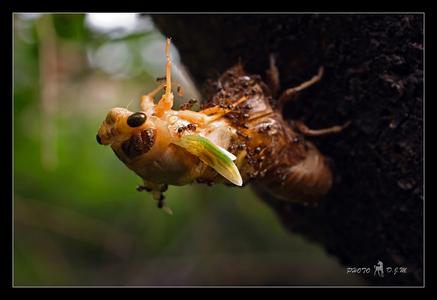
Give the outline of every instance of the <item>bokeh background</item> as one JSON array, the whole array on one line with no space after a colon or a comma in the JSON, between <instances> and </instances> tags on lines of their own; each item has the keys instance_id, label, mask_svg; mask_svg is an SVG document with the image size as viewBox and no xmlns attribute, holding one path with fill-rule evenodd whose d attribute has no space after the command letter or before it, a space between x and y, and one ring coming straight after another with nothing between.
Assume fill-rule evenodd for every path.
<instances>
[{"instance_id":1,"label":"bokeh background","mask_svg":"<svg viewBox=\"0 0 437 300\"><path fill-rule=\"evenodd\" d=\"M285 230L268 206L259 200L249 188L194 185L170 188L166 194L168 203L175 214L171 216L158 209L147 193L139 193L134 189L142 181L117 159L110 148L98 145L95 140L96 131L111 107L120 106L137 109L139 97L156 86L156 78L164 75L164 37L156 30L150 17L133 14L20 14L13 15L14 51L13 147L14 159L14 216L13 273L15 286L29 286L138 285L142 286L171 285L347 285L366 284L358 278L346 273L346 268L317 245ZM180 60L177 49L172 48L175 81L185 89L185 95L177 98L178 104L199 96Z\"/></svg>"}]
</instances>

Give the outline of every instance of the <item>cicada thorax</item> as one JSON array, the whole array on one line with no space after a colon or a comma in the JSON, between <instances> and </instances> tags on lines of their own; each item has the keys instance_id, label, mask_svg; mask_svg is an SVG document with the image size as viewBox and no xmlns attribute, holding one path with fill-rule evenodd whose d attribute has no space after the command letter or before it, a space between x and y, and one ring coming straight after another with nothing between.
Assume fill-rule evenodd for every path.
<instances>
[{"instance_id":1,"label":"cicada thorax","mask_svg":"<svg viewBox=\"0 0 437 300\"><path fill-rule=\"evenodd\" d=\"M232 111L224 116L235 128L237 133L233 138L228 150L237 156L237 166L245 183L254 182L257 189L267 192L282 200L296 202L308 202L317 200L327 193L331 186L332 176L330 169L324 157L311 142L304 140L302 136L291 128L282 116L282 111L275 108L275 99L273 99L269 89L259 76L253 76L247 75L241 65L237 65L224 73L215 84L216 94L203 106L207 107L218 105L225 107L232 107ZM241 101L244 96L245 101Z\"/></svg>"}]
</instances>

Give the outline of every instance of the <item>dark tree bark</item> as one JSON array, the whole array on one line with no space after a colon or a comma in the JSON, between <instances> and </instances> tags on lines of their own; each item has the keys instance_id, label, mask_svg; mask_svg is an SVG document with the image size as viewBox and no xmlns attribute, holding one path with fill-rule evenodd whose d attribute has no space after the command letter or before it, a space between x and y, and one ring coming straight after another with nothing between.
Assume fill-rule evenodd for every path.
<instances>
[{"instance_id":1,"label":"dark tree bark","mask_svg":"<svg viewBox=\"0 0 437 300\"><path fill-rule=\"evenodd\" d=\"M423 92L423 15L194 15L152 16L155 22L165 35L170 36L181 54L182 60L201 87L207 79L213 79L241 59L249 73L266 74L269 53L276 53L282 89L296 85L314 75L321 64L325 67L325 75L319 84L303 92L297 102L287 104L285 118L304 120L311 128L322 128L352 120L351 127L336 136L312 138L322 152L332 160L335 176L333 189L317 208L282 202L267 195L260 196L272 206L285 226L290 230L322 244L329 253L339 258L345 266L370 267L372 274L363 276L374 284L422 284L423 204L423 157L422 153L423 127L422 97ZM407 266L407 274L387 275L383 278L373 277L373 267L380 259L385 267Z\"/></svg>"}]
</instances>

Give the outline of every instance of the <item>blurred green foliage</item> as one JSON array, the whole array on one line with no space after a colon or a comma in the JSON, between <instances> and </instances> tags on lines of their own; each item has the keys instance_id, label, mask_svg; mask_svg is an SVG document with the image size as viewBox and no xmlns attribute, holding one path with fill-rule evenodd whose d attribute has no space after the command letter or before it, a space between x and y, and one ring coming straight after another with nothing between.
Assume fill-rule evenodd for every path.
<instances>
[{"instance_id":1,"label":"blurred green foliage","mask_svg":"<svg viewBox=\"0 0 437 300\"><path fill-rule=\"evenodd\" d=\"M27 15L17 13L14 17L14 100L14 285L239 285L358 284L359 280L345 275L345 268L317 246L285 231L269 207L257 198L249 188L210 187L199 185L170 188L166 195L174 214L170 216L158 209L148 194L136 192L135 187L142 181L116 158L110 148L98 145L95 140L96 133L108 110L114 106L125 106L155 85L154 78L159 76L143 58L142 48L155 41L163 42L163 38L154 28L115 35L94 31L82 14ZM108 65L123 61L130 65L106 70L92 58L99 48L123 42L129 59L110 58ZM139 19L139 23L151 20Z\"/></svg>"}]
</instances>

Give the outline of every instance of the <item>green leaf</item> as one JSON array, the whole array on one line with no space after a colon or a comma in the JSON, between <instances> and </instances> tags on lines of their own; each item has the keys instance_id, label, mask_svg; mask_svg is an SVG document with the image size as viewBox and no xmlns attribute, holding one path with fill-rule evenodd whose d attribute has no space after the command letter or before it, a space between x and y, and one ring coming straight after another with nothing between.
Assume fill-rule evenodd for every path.
<instances>
[{"instance_id":1,"label":"green leaf","mask_svg":"<svg viewBox=\"0 0 437 300\"><path fill-rule=\"evenodd\" d=\"M239 170L233 161L237 158L231 153L204 137L199 135L187 135L182 137L179 141L175 142L175 144L185 149L192 154L196 156L203 162L212 168L235 185L242 186L243 182Z\"/></svg>"}]
</instances>

